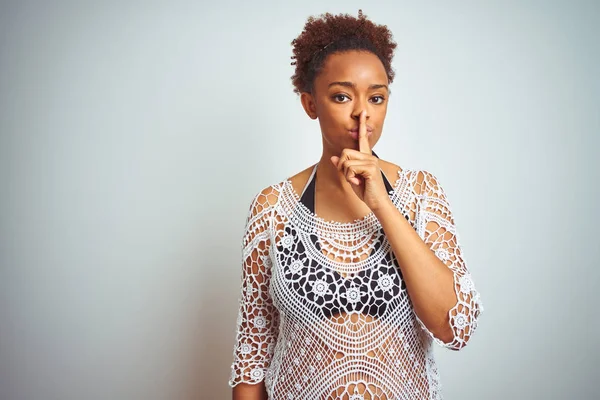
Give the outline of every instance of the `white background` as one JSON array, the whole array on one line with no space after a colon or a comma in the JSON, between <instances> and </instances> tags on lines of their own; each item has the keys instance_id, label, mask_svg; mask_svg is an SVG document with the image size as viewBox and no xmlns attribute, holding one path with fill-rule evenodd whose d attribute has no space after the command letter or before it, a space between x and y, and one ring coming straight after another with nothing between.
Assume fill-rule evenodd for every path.
<instances>
[{"instance_id":1,"label":"white background","mask_svg":"<svg viewBox=\"0 0 600 400\"><path fill-rule=\"evenodd\" d=\"M600 130L600 3L596 1L531 1L375 2L306 0L301 2L122 2L12 1L0 5L0 398L4 400L66 400L227 399L241 271L241 241L245 215L255 193L308 167L321 156L319 123L308 119L291 87L291 44L310 15L346 12L356 16L360 7L372 21L389 26L398 45L393 63L396 74L383 135L375 149L380 157L407 168L427 169L439 178L451 202L466 259L486 308L474 339L460 352L436 349L446 399L587 399L600 397L597 339L599 332L597 289L599 285L598 207Z\"/></svg>"}]
</instances>

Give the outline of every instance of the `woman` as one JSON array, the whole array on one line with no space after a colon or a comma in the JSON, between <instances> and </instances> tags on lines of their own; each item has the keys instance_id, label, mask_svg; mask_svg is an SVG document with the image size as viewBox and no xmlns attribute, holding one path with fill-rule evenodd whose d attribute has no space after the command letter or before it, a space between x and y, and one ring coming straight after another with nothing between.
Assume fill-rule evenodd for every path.
<instances>
[{"instance_id":1,"label":"woman","mask_svg":"<svg viewBox=\"0 0 600 400\"><path fill-rule=\"evenodd\" d=\"M310 16L300 36L293 41L296 70L292 80L307 116L320 121L323 149L319 162L294 176L262 190L253 199L247 219L243 247L243 263L239 315L229 383L235 399L430 399L441 399L440 383L433 354L432 342L456 351L464 347L476 329L478 316L483 309L464 260L449 203L438 180L431 172L406 169L379 158L372 150L381 135L394 73L390 65L396 44L386 26L373 24L359 11L359 16L323 14L317 19Z\"/></svg>"}]
</instances>

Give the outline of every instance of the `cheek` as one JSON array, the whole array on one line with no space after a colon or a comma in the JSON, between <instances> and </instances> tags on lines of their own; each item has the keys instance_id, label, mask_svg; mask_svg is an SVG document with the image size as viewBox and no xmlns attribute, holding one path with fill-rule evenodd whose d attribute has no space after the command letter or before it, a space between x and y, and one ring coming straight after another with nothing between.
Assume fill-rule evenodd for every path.
<instances>
[{"instance_id":1,"label":"cheek","mask_svg":"<svg viewBox=\"0 0 600 400\"><path fill-rule=\"evenodd\" d=\"M381 128L382 128L380 125L379 127L375 133L369 139L370 144L373 146L379 141L382 135Z\"/></svg>"},{"instance_id":2,"label":"cheek","mask_svg":"<svg viewBox=\"0 0 600 400\"><path fill-rule=\"evenodd\" d=\"M324 107L321 111L321 119L328 124L337 124L344 120L348 118L346 114L349 112L342 107Z\"/></svg>"},{"instance_id":3,"label":"cheek","mask_svg":"<svg viewBox=\"0 0 600 400\"><path fill-rule=\"evenodd\" d=\"M375 122L378 131L381 132L384 125L386 114L386 110L383 110L383 112L378 113Z\"/></svg>"}]
</instances>

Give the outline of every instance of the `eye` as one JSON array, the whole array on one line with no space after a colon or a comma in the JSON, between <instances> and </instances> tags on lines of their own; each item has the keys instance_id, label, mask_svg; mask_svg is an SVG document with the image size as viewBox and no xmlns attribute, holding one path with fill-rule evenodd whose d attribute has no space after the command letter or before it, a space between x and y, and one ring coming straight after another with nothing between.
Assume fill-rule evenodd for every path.
<instances>
[{"instance_id":1,"label":"eye","mask_svg":"<svg viewBox=\"0 0 600 400\"><path fill-rule=\"evenodd\" d=\"M337 94L331 97L333 99L341 103L344 103L343 98L350 98L345 94ZM375 96L371 99L378 99L381 101L375 101L374 103L380 105L378 104L382 104L385 100L385 97L381 96Z\"/></svg>"},{"instance_id":2,"label":"eye","mask_svg":"<svg viewBox=\"0 0 600 400\"><path fill-rule=\"evenodd\" d=\"M386 99L382 96L374 96L373 99L379 98L380 100L381 98L381 101L374 104L382 104L385 100Z\"/></svg>"},{"instance_id":3,"label":"eye","mask_svg":"<svg viewBox=\"0 0 600 400\"><path fill-rule=\"evenodd\" d=\"M344 97L349 98L347 95L343 94L337 94L331 97L335 100L339 100L340 97ZM340 101L338 102L342 102L344 101Z\"/></svg>"}]
</instances>

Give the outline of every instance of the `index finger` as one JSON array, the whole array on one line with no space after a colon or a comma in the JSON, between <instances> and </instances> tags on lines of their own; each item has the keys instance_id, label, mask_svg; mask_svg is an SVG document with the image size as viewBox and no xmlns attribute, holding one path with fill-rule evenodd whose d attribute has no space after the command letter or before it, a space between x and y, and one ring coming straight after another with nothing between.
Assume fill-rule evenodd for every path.
<instances>
[{"instance_id":1,"label":"index finger","mask_svg":"<svg viewBox=\"0 0 600 400\"><path fill-rule=\"evenodd\" d=\"M367 111L363 110L360 115L359 120L358 138L359 144L359 150L361 153L372 154L367 135L366 119L366 115Z\"/></svg>"}]
</instances>

